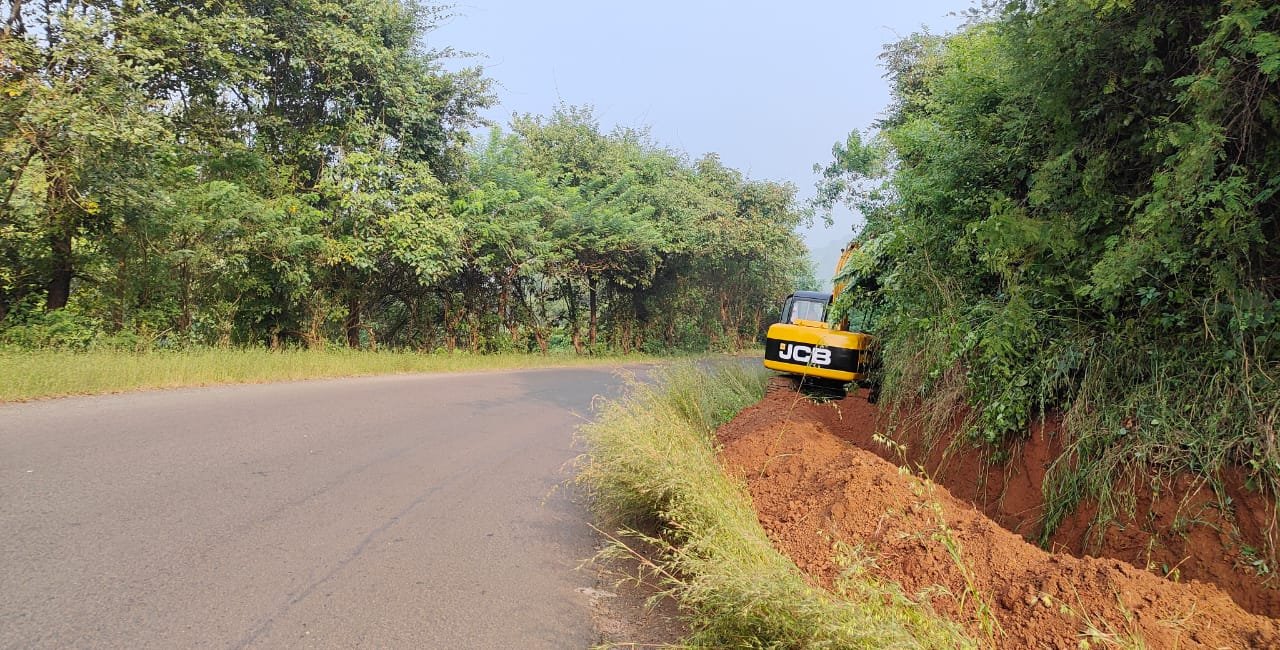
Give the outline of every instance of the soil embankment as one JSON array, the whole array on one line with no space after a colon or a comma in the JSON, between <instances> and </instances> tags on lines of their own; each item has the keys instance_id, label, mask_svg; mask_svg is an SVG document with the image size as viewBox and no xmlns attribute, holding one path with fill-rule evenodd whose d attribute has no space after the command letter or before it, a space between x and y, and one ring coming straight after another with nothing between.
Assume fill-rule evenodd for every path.
<instances>
[{"instance_id":1,"label":"soil embankment","mask_svg":"<svg viewBox=\"0 0 1280 650\"><path fill-rule=\"evenodd\" d=\"M1184 474L1155 485L1148 476L1130 475L1121 487L1133 496L1132 511L1099 528L1095 523L1097 504L1085 502L1061 521L1048 540L1047 548L1076 555L1119 559L1177 581L1196 580L1217 585L1247 611L1280 619L1280 590L1270 572L1277 567L1265 557L1265 549L1273 547L1269 536L1275 533L1270 516L1276 508L1266 496L1247 488L1243 473L1237 470L1221 477L1226 493L1218 495L1203 482ZM788 410L825 426L832 433L891 462L917 469L949 490L952 495L973 505L1001 526L1033 542L1040 540L1044 515L1043 486L1048 468L1064 452L1061 422L1052 419L1034 424L1025 439L1014 444L1002 458L991 458L989 449L977 448L962 440L964 412L950 413L941 434L929 435L924 412L896 419L894 428L887 427L880 410L857 397L821 405L787 398Z\"/></svg>"},{"instance_id":2,"label":"soil embankment","mask_svg":"<svg viewBox=\"0 0 1280 650\"><path fill-rule=\"evenodd\" d=\"M919 477L873 453L878 411L855 396L836 404L816 405L789 392L776 392L719 430L723 460L730 470L747 481L761 521L773 541L819 584L832 588L851 570L876 580L898 583L907 596L965 625L976 638L989 638L1000 648L1077 648L1082 640L1106 643L1145 642L1148 647L1280 647L1280 627L1274 619L1248 612L1217 586L1196 580L1171 581L1124 561L1046 552L1000 524L1023 533L1015 516L990 517L973 505L983 499L955 497L947 488ZM1014 481L1002 480L1002 507L1024 515L1038 507L1039 488L1033 471ZM990 477L974 468L967 479L980 497ZM1038 452L1019 456L1016 463L1039 467L1042 478L1045 459Z\"/></svg>"}]
</instances>

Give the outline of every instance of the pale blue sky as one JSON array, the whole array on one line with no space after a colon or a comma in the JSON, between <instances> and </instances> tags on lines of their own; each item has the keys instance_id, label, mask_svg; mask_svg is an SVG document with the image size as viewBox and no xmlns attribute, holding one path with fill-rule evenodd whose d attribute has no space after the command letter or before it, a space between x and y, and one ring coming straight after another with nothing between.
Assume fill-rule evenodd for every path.
<instances>
[{"instance_id":1,"label":"pale blue sky","mask_svg":"<svg viewBox=\"0 0 1280 650\"><path fill-rule=\"evenodd\" d=\"M549 113L559 101L594 106L603 126L647 126L658 143L685 151L692 157L716 151L725 163L746 172L751 178L792 181L804 199L813 195L813 163L828 163L832 144L852 130L866 130L888 104L888 88L876 59L883 45L927 25L933 33L952 31L961 21L950 13L966 10L971 0L935 0L874 3L795 0L791 2L662 0L644 2L463 0L455 8L456 17L428 36L428 47L449 47L484 55L476 60L496 82L499 102L486 116L504 125L513 112ZM853 217L845 212L832 230L818 226L804 234L811 248L818 249L850 239Z\"/></svg>"}]
</instances>

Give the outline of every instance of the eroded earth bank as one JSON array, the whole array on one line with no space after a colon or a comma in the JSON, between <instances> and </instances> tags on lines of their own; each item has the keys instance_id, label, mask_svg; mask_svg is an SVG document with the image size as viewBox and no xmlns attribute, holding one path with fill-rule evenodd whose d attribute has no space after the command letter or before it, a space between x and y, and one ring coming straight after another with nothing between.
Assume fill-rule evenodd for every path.
<instances>
[{"instance_id":1,"label":"eroded earth bank","mask_svg":"<svg viewBox=\"0 0 1280 650\"><path fill-rule=\"evenodd\" d=\"M1114 523L1102 536L1090 536L1088 505L1049 539L1050 552L1031 542L1039 536L1041 480L1055 450L1053 425L1037 427L1026 444L1002 464L985 463L976 452L943 453L948 444L926 445L904 433L895 442L884 436L879 411L856 394L842 401L816 404L790 391L774 391L718 431L722 460L728 469L747 483L760 520L773 542L817 584L837 590L859 584L858 578L897 585L912 600L964 625L973 637L999 648L1143 647L1160 648L1280 648L1275 591L1240 563L1239 530L1262 525L1249 520L1261 497L1242 493L1229 514L1201 506L1209 497L1183 484L1173 512L1157 500L1140 500L1137 521ZM1151 537L1143 531L1169 531L1174 517L1184 517L1194 512L1202 524L1180 534Z\"/></svg>"}]
</instances>

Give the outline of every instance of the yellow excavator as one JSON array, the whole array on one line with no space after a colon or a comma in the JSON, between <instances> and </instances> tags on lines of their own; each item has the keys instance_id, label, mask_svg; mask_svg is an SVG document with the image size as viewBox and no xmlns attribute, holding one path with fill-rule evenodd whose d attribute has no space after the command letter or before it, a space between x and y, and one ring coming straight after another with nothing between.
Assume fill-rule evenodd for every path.
<instances>
[{"instance_id":1,"label":"yellow excavator","mask_svg":"<svg viewBox=\"0 0 1280 650\"><path fill-rule=\"evenodd\" d=\"M785 301L779 322L770 326L766 336L764 362L765 367L791 376L797 387L804 391L826 397L844 398L850 384L867 385L871 388L868 399L875 402L876 387L870 385L875 339L867 333L848 331L848 319L834 326L828 322L828 313L835 300L846 287L837 280L831 293L807 291L795 291ZM835 277L839 277L856 247L856 243L845 248L836 266Z\"/></svg>"}]
</instances>

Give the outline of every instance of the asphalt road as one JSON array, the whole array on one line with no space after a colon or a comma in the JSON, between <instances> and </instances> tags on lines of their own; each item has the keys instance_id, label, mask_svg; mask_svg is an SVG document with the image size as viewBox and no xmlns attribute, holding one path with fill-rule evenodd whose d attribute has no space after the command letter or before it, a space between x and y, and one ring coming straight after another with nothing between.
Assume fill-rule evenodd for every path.
<instances>
[{"instance_id":1,"label":"asphalt road","mask_svg":"<svg viewBox=\"0 0 1280 650\"><path fill-rule=\"evenodd\" d=\"M615 393L623 383L614 370L606 368L384 377L150 392L0 406L0 648L293 648L586 648L596 641L586 596L576 590L593 586L594 573L575 568L594 552L596 540L582 501L568 484L575 426L590 416L594 396Z\"/></svg>"}]
</instances>

